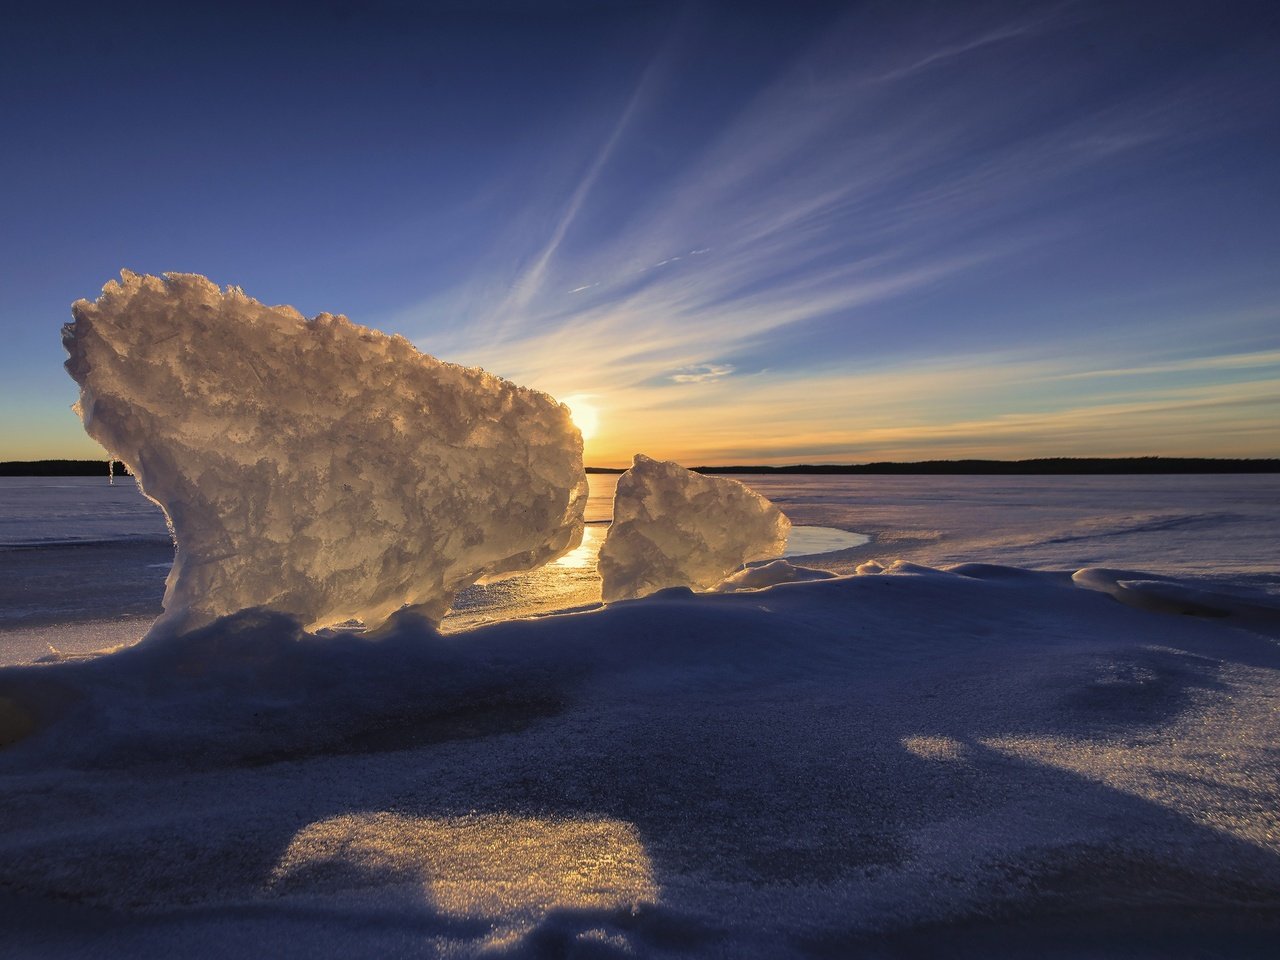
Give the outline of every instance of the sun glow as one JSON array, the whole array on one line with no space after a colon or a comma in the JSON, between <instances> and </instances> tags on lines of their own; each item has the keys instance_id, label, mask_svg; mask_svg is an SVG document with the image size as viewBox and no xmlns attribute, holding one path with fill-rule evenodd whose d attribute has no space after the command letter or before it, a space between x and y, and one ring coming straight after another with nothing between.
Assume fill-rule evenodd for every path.
<instances>
[{"instance_id":1,"label":"sun glow","mask_svg":"<svg viewBox=\"0 0 1280 960\"><path fill-rule=\"evenodd\" d=\"M569 407L573 421L580 431L585 442L596 435L599 423L599 415L596 407L588 401L595 395L587 394L575 394L561 400L565 405Z\"/></svg>"}]
</instances>

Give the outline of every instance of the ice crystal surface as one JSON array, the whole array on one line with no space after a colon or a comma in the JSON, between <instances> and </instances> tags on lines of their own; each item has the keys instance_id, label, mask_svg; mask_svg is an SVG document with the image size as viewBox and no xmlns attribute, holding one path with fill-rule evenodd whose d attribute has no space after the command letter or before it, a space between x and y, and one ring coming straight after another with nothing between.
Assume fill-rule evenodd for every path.
<instances>
[{"instance_id":1,"label":"ice crystal surface","mask_svg":"<svg viewBox=\"0 0 1280 960\"><path fill-rule=\"evenodd\" d=\"M411 343L324 313L309 319L288 305L271 307L196 275L137 276L126 271L94 302L78 301L63 332L68 371L81 387L78 408L87 433L134 472L146 493L166 509L178 546L155 633L184 631L243 608L264 607L292 614L311 627L356 618L375 625L406 603L433 622L445 614L456 592L472 583L534 568L576 547L581 540L586 492L581 439L565 407L545 394L419 353Z\"/></svg>"},{"instance_id":2,"label":"ice crystal surface","mask_svg":"<svg viewBox=\"0 0 1280 960\"><path fill-rule=\"evenodd\" d=\"M747 562L775 557L783 553L791 523L774 504L738 481L696 474L672 462L662 462L637 454L632 467L619 478L615 496L613 522L599 556L603 600L607 602L640 597L668 587L685 586L698 590L709 590Z\"/></svg>"}]
</instances>

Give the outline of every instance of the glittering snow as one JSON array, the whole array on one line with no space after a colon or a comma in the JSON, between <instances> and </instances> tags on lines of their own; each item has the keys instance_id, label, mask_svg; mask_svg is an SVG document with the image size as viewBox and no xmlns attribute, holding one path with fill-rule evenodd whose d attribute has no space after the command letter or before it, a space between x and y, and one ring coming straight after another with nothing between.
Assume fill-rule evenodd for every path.
<instances>
[{"instance_id":1,"label":"glittering snow","mask_svg":"<svg viewBox=\"0 0 1280 960\"><path fill-rule=\"evenodd\" d=\"M83 957L280 955L533 958L545 956L810 958L816 956L1272 956L1280 891L1279 649L1261 625L1238 616L1184 616L1131 608L1062 574L974 564L948 571L901 563L875 573L731 594L674 592L582 613L498 624L446 637L409 618L394 618L379 636L304 632L286 616L249 610L162 644L145 644L99 657L0 670L0 856L0 944L6 956ZM1020 943L1006 943L1011 917L1029 918ZM1125 921L1117 932L1103 923L1118 908Z\"/></svg>"},{"instance_id":2,"label":"glittering snow","mask_svg":"<svg viewBox=\"0 0 1280 960\"><path fill-rule=\"evenodd\" d=\"M1275 572L1279 504L1273 478L902 479L753 478L800 523L833 527L815 569L777 558L789 523L771 503L742 486L641 458L619 483L614 525L599 561L607 591L648 598L535 618L527 597L509 597L520 618L447 635L428 616L392 616L378 631L306 630L312 612L246 609L158 642L87 655L105 620L79 622L66 592L113 589L106 571L127 547L139 572L165 559L152 529L95 520L70 540L42 526L34 492L15 487L26 510L9 532L0 603L50 654L0 673L0 954L17 957L258 956L810 958L828 956L1271 958L1280 929L1280 578ZM258 500L228 481L248 440L217 431L246 417L201 414L218 400L202 384L130 372L139 355L169 356L150 322L84 350L95 326L86 320L71 341L101 365L84 376L86 426L130 464L174 482L179 536L197 485L233 516ZM561 491L537 532L523 515L513 522L537 557L572 545L581 516L576 439L552 400L420 357L423 378L492 386L534 413L511 432L505 412L471 456L498 458L545 438L548 444L511 476ZM210 300L196 327L247 310L269 327L355 331L362 366L399 345L332 319L309 322L193 279L127 280L145 300L189 283ZM378 510L393 502L425 528L435 515L414 505L413 467L375 457L332 474L363 493L342 508L398 545ZM526 588L559 606L586 590L602 525L580 547L531 575ZM488 532L498 478L466 474L480 492L461 514ZM292 515L269 499L254 516L287 548ZM196 448L163 432L167 402L179 404ZM144 382L122 402L108 373L118 368ZM354 369L323 383L357 383L364 407L376 390ZM264 593L299 576L289 565L262 573ZM293 434L282 449L287 466L312 454ZM425 540L421 549L464 566L453 546ZM457 417L488 403L484 390L458 398ZM317 488L301 484L299 509L313 509ZM498 608L478 597L469 626ZM209 557L234 582L237 559ZM157 431L135 450L120 440Z\"/></svg>"}]
</instances>

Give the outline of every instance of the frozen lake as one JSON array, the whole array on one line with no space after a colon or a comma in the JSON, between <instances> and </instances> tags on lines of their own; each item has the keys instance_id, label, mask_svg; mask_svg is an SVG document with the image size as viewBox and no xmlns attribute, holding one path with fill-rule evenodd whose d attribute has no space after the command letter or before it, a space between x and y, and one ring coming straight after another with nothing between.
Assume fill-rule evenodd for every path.
<instances>
[{"instance_id":1,"label":"frozen lake","mask_svg":"<svg viewBox=\"0 0 1280 960\"><path fill-rule=\"evenodd\" d=\"M810 565L846 574L868 559L904 559L936 567L971 561L1058 571L1105 565L1280 593L1280 477L1265 475L1059 476L1038 477L812 476L738 477L778 504L796 525L787 554ZM50 649L92 649L137 638L158 613L172 548L162 511L139 494L130 477L109 485L104 478L0 478L0 662L26 662ZM442 626L448 632L481 623L590 605L600 601L595 559L610 520L617 475L592 474L583 547L539 571L465 591Z\"/></svg>"},{"instance_id":2,"label":"frozen lake","mask_svg":"<svg viewBox=\"0 0 1280 960\"><path fill-rule=\"evenodd\" d=\"M249 612L172 642L0 670L0 802L0 952L6 956L635 956L650 957L985 956L1270 957L1280 921L1280 822L1278 818L1280 605L1256 602L1280 591L1276 477L747 477L803 527L867 534L871 540L801 562L864 575L789 584L761 593L664 595L567 616L508 619L572 605L595 590L593 553L605 531L611 477L597 478L584 547L537 573L467 592L447 627L509 619L446 638L407 619L374 636L300 634L284 619ZM133 641L151 623L171 549L158 513L128 487L96 481L12 482L0 647L11 664ZM1126 568L1082 583L1062 573L1086 566Z\"/></svg>"}]
</instances>

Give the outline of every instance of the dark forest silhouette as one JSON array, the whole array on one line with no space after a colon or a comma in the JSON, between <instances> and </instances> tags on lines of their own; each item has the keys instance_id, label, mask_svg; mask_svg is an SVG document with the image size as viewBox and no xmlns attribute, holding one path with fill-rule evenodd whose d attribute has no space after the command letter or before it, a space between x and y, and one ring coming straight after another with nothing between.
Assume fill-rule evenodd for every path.
<instances>
[{"instance_id":1,"label":"dark forest silhouette","mask_svg":"<svg viewBox=\"0 0 1280 960\"><path fill-rule=\"evenodd\" d=\"M1257 474L1280 473L1280 459L1242 459L1159 457L1109 458L1040 458L1014 461L970 459L911 462L879 462L860 464L802 464L783 466L745 465L697 466L690 468L699 473L727 474L908 475L1098 475L1147 474ZM0 461L0 476L108 476L107 460L56 460ZM589 467L586 473L621 474L625 468ZM129 475L123 464L116 460L115 475Z\"/></svg>"}]
</instances>

